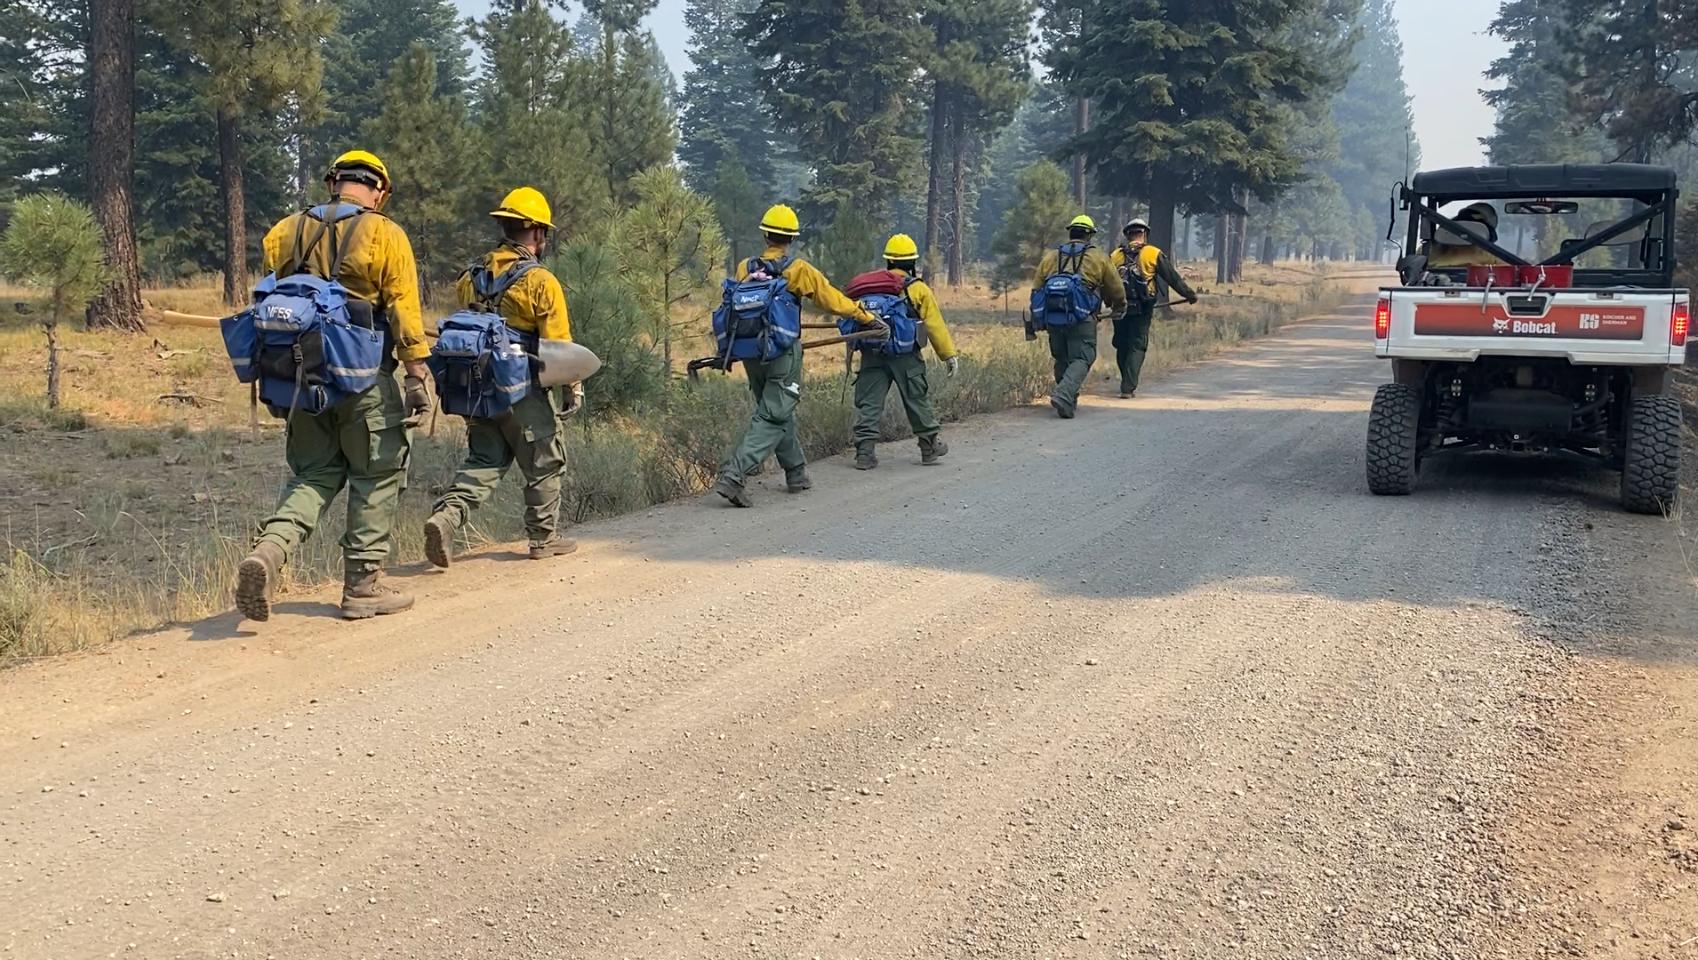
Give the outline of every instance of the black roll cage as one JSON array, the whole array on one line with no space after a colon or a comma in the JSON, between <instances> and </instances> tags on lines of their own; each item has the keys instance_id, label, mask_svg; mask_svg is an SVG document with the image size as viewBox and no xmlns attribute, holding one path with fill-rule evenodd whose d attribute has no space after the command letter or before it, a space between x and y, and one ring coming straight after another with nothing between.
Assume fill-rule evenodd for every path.
<instances>
[{"instance_id":1,"label":"black roll cage","mask_svg":"<svg viewBox=\"0 0 1698 960\"><path fill-rule=\"evenodd\" d=\"M1421 242L1422 220L1465 234L1473 233L1436 209L1442 204L1465 201L1561 198L1566 199L1611 199L1635 201L1645 206L1605 230L1565 247L1534 265L1483 236L1474 244L1507 264L1522 266L1553 266L1573 263L1579 257L1662 216L1661 263L1658 269L1590 269L1585 272L1590 286L1617 283L1666 287L1673 285L1677 191L1670 172L1668 185L1647 183L1642 173L1623 170L1622 185L1611 187L1607 167L1590 167L1584 183L1541 182L1536 188L1500 183L1490 186L1476 184L1470 190L1421 191L1401 182L1397 186L1401 210L1408 211L1406 255L1415 253ZM1441 172L1440 177L1474 172L1461 170ZM1492 174L1499 171L1481 167L1479 174ZM1432 176L1424 174L1415 178L1417 183ZM1460 182L1446 185L1460 188Z\"/></svg>"}]
</instances>

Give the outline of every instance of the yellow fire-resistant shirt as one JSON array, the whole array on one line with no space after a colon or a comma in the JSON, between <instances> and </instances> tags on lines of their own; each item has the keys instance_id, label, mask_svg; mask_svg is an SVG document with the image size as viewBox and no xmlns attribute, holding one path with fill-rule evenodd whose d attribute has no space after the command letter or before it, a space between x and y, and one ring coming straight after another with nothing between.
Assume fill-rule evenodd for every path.
<instances>
[{"instance_id":1,"label":"yellow fire-resistant shirt","mask_svg":"<svg viewBox=\"0 0 1698 960\"><path fill-rule=\"evenodd\" d=\"M876 320L854 301L831 284L820 270L800 258L792 260L783 272L788 288L799 296L806 298L827 312L839 316L851 317L864 325L872 325ZM784 247L768 246L759 259L776 262L788 254ZM736 274L738 281L748 278L748 260L737 263Z\"/></svg>"},{"instance_id":2,"label":"yellow fire-resistant shirt","mask_svg":"<svg viewBox=\"0 0 1698 960\"><path fill-rule=\"evenodd\" d=\"M1118 314L1124 311L1127 305L1125 288L1116 269L1107 256L1094 246L1090 246L1084 252L1080 268L1081 277L1103 298L1105 306L1113 313ZM1060 255L1058 249L1051 249L1042 260L1034 274L1033 289L1039 289L1056 272Z\"/></svg>"},{"instance_id":3,"label":"yellow fire-resistant shirt","mask_svg":"<svg viewBox=\"0 0 1698 960\"><path fill-rule=\"evenodd\" d=\"M1136 276L1144 278L1149 296L1153 298L1157 295L1157 279L1165 282L1184 299L1195 295L1185 280L1171 264L1165 253L1153 244L1146 243L1131 249L1138 259L1134 271ZM1117 271L1126 265L1128 248L1125 244L1116 247L1110 256L1110 261Z\"/></svg>"},{"instance_id":4,"label":"yellow fire-resistant shirt","mask_svg":"<svg viewBox=\"0 0 1698 960\"><path fill-rule=\"evenodd\" d=\"M365 209L362 214L335 223L335 245L339 252L348 245L337 280L354 297L372 304L389 323L399 361L422 361L430 354L422 321L415 257L405 232L391 220L376 210ZM263 241L265 268L276 272L289 261L298 237L304 245L322 225L308 210L283 219L268 232ZM328 231L305 260L304 269L327 280L331 262L331 238Z\"/></svg>"},{"instance_id":5,"label":"yellow fire-resistant shirt","mask_svg":"<svg viewBox=\"0 0 1698 960\"><path fill-rule=\"evenodd\" d=\"M498 304L498 313L508 325L518 331L537 334L542 339L568 341L572 339L566 298L560 281L545 267L536 267L521 276L506 292ZM482 263L498 278L522 258L529 256L529 252L507 242L484 256ZM469 271L461 274L456 285L458 299L462 306L470 306L475 300Z\"/></svg>"},{"instance_id":6,"label":"yellow fire-resistant shirt","mask_svg":"<svg viewBox=\"0 0 1698 960\"><path fill-rule=\"evenodd\" d=\"M924 327L926 337L939 359L948 360L958 354L934 293L924 281L915 278L906 288L907 297L917 311ZM892 269L891 273L905 280L908 275L902 271Z\"/></svg>"}]
</instances>

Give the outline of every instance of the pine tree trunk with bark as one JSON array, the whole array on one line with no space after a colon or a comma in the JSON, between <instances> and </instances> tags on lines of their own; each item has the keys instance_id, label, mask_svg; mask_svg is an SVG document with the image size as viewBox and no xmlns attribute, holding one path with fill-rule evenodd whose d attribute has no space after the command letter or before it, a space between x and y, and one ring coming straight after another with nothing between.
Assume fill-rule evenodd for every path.
<instances>
[{"instance_id":1,"label":"pine tree trunk with bark","mask_svg":"<svg viewBox=\"0 0 1698 960\"><path fill-rule=\"evenodd\" d=\"M967 220L966 213L967 174L965 164L968 141L957 102L952 110L951 135L952 167L951 172L952 189L951 196L952 221L948 249L948 263L947 280L950 287L960 287L964 281L964 251Z\"/></svg>"},{"instance_id":2,"label":"pine tree trunk with bark","mask_svg":"<svg viewBox=\"0 0 1698 960\"><path fill-rule=\"evenodd\" d=\"M228 305L238 305L246 301L249 295L247 278L244 181L238 118L227 107L217 109L216 118L221 187L225 218L224 299Z\"/></svg>"},{"instance_id":3,"label":"pine tree trunk with bark","mask_svg":"<svg viewBox=\"0 0 1698 960\"><path fill-rule=\"evenodd\" d=\"M135 49L134 0L91 0L90 9L89 73L92 81L88 171L91 208L102 233L105 255L111 278L87 309L86 326L137 332L144 331L133 199L133 179L135 144ZM51 374L50 388L56 390L57 372ZM50 333L50 344L57 338Z\"/></svg>"},{"instance_id":4,"label":"pine tree trunk with bark","mask_svg":"<svg viewBox=\"0 0 1698 960\"><path fill-rule=\"evenodd\" d=\"M1074 157L1073 166L1073 182L1074 198L1081 211L1086 207L1088 188L1086 158L1081 152ZM1090 130L1090 107L1088 98L1081 97L1076 102L1074 135L1082 135Z\"/></svg>"}]
</instances>

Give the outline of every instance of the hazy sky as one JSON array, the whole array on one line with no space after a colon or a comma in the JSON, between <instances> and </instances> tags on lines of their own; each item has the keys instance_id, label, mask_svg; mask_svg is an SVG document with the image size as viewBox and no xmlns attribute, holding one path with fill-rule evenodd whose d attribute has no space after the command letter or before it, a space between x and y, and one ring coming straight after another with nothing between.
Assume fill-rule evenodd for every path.
<instances>
[{"instance_id":1,"label":"hazy sky","mask_svg":"<svg viewBox=\"0 0 1698 960\"><path fill-rule=\"evenodd\" d=\"M1503 43L1485 32L1499 5L1495 0L1395 0L1405 51L1404 76L1414 97L1416 133L1423 149L1424 168L1473 165L1483 160L1479 139L1491 132L1493 116L1478 92L1487 83L1482 72L1503 51ZM689 68L686 54L687 32L683 23L684 0L661 0L648 22L679 78ZM455 0L463 11L476 17L487 11L487 0Z\"/></svg>"}]
</instances>

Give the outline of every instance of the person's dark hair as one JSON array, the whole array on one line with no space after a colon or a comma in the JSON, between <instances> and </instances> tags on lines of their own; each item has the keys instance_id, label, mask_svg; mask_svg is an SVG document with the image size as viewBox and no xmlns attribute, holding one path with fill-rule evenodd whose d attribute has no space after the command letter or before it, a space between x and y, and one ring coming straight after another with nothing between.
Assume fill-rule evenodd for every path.
<instances>
[{"instance_id":1,"label":"person's dark hair","mask_svg":"<svg viewBox=\"0 0 1698 960\"><path fill-rule=\"evenodd\" d=\"M792 243L797 239L796 237L768 232L763 232L764 237L770 245L779 246L786 246Z\"/></svg>"},{"instance_id":2,"label":"person's dark hair","mask_svg":"<svg viewBox=\"0 0 1698 960\"><path fill-rule=\"evenodd\" d=\"M499 222L504 236L508 241L521 241L535 225L531 223L509 218L501 218Z\"/></svg>"},{"instance_id":3,"label":"person's dark hair","mask_svg":"<svg viewBox=\"0 0 1698 960\"><path fill-rule=\"evenodd\" d=\"M1075 241L1088 239L1093 232L1083 226L1073 226L1069 228L1069 235L1070 239Z\"/></svg>"},{"instance_id":4,"label":"person's dark hair","mask_svg":"<svg viewBox=\"0 0 1698 960\"><path fill-rule=\"evenodd\" d=\"M887 270L901 270L911 274L917 274L917 267L918 263L917 259L887 259L885 261Z\"/></svg>"}]
</instances>

